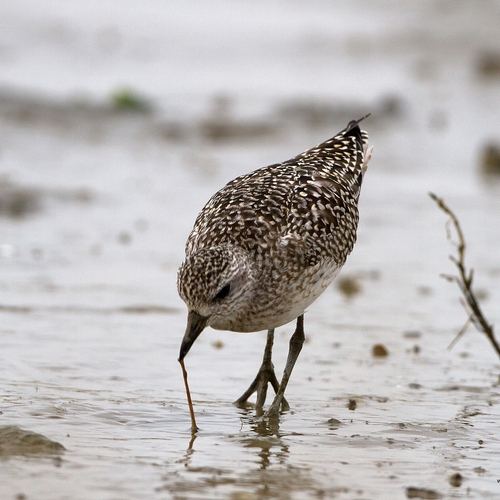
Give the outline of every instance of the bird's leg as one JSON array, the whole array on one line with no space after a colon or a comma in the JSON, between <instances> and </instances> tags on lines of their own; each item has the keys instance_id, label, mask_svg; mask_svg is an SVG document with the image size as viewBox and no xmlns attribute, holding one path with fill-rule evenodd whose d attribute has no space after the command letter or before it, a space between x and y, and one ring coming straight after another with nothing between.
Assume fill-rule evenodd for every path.
<instances>
[{"instance_id":1,"label":"bird's leg","mask_svg":"<svg viewBox=\"0 0 500 500\"><path fill-rule=\"evenodd\" d=\"M272 417L278 415L280 409L285 401L284 396L285 391L294 366L302 348L305 338L303 325L304 323L304 318L302 313L297 319L296 329L290 340L289 352L281 383L272 404L265 413L265 416Z\"/></svg>"},{"instance_id":2,"label":"bird's leg","mask_svg":"<svg viewBox=\"0 0 500 500\"><path fill-rule=\"evenodd\" d=\"M256 377L247 390L235 403L240 404L246 403L249 397L255 392L257 392L257 399L256 404L257 408L262 408L266 400L268 382L270 382L276 393L280 387L274 371L274 367L272 363L272 350L274 339L274 329L269 329L267 335L267 339L262 364ZM284 409L288 409L288 403L283 399L283 405Z\"/></svg>"}]
</instances>

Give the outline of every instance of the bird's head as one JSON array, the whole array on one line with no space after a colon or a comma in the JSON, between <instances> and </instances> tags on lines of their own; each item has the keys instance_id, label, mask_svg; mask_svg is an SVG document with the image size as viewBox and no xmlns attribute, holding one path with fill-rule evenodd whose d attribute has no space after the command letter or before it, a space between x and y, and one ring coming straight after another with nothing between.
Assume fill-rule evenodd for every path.
<instances>
[{"instance_id":1,"label":"bird's head","mask_svg":"<svg viewBox=\"0 0 500 500\"><path fill-rule=\"evenodd\" d=\"M179 359L183 359L196 339L206 326L211 326L217 329L232 329L244 313L248 305L253 286L252 274L246 256L242 251L236 250L231 247L218 247L204 248L186 258L178 271L177 284L179 294L188 307L188 323L181 347Z\"/></svg>"}]
</instances>

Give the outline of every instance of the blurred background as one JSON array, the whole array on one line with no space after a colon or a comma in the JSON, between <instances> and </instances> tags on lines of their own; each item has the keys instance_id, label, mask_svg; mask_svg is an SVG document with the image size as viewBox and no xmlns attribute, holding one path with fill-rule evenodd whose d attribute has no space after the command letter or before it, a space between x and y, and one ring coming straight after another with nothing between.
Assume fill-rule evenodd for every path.
<instances>
[{"instance_id":1,"label":"blurred background","mask_svg":"<svg viewBox=\"0 0 500 500\"><path fill-rule=\"evenodd\" d=\"M314 408L327 420L326 395L389 393L396 408L420 401L420 420L427 426L430 401L440 400L443 409L432 417L448 426L447 414L461 414L455 432L464 443L462 402L471 396L482 398L486 415L498 397L489 392L497 359L485 340L474 332L451 354L445 350L466 319L455 289L438 275L453 270L446 257L454 248L446 241L445 216L426 195L431 190L444 198L461 220L468 244L467 260L476 270L476 283L489 321L499 323L500 269L500 2L496 0L311 0L118 1L0 0L0 381L4 395L0 422L38 429L76 451L71 460L85 466L86 475L65 469L83 499L96 489L121 492L120 498L141 498L139 489L155 484L166 493L180 486L136 457L148 456L157 463L178 463L174 451L184 449L188 417L176 357L185 325L185 307L176 292L176 274L193 221L210 196L235 176L291 157L334 135L351 120L372 113L363 123L375 150L361 195L359 241L339 280L310 308L308 340L291 382L289 401L304 406L292 419L308 437L317 433ZM240 336L208 330L198 340L187 361L195 401L209 408L201 425L219 439L221 421L233 426L234 409L220 405L238 398L259 366L264 336ZM323 463L311 469L307 492L331 477L321 467L343 472L346 489L369 488L362 478L379 478L379 471L347 445L338 456L353 454L350 472L319 445L314 451L290 438L286 444L289 463L301 470L307 457ZM13 495L27 489L39 498L66 490L37 464L3 467ZM421 463L437 462L440 466L407 468L416 460L401 449L398 487L410 486L408 479L449 470L445 458L452 445L441 456L421 454ZM467 379L488 388L485 394L433 392L445 378L451 385ZM227 457L240 456L242 478L255 461L246 445L231 439L224 444ZM370 350L374 342L383 343L391 354L386 365L372 364ZM276 342L277 365L282 369L291 325ZM401 498L375 479L368 497ZM353 415L335 400L333 414L352 423ZM492 478L478 480L474 492L498 488ZM188 473L183 464L168 470L169 474ZM415 398L415 386L433 387ZM281 484L285 497L294 496L288 484ZM467 471L483 465L479 462L462 464ZM190 479L203 483L201 467ZM127 449L120 470L113 466ZM168 428L169 454L162 445ZM223 472L235 465L220 461ZM221 457L209 454L212 465Z\"/></svg>"},{"instance_id":2,"label":"blurred background","mask_svg":"<svg viewBox=\"0 0 500 500\"><path fill-rule=\"evenodd\" d=\"M350 120L372 112L365 124L375 146L372 168L381 197L408 190L424 194L429 190L480 198L489 190L499 169L500 117L500 6L496 0L459 2L442 0L408 1L236 1L194 2L148 0L140 2L91 1L80 3L29 0L0 2L0 237L3 290L16 291L15 280L25 280L41 266L53 266L43 279L57 287L63 281L95 279L111 283L122 280L125 266L127 282L138 280L147 288L155 284L154 296L143 299L165 304L165 282L175 297L174 276L158 273L158 266L172 272L182 259L183 244L198 211L213 192L236 175L287 158L333 135ZM387 202L382 209L390 216L403 208ZM11 293L2 296L2 302L17 301Z\"/></svg>"}]
</instances>

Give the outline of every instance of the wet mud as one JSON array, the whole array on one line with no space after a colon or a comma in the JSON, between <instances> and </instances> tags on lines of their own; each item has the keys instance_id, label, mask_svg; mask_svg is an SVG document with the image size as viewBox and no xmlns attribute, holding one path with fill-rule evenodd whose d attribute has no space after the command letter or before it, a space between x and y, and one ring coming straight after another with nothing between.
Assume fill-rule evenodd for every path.
<instances>
[{"instance_id":1,"label":"wet mud","mask_svg":"<svg viewBox=\"0 0 500 500\"><path fill-rule=\"evenodd\" d=\"M53 454L62 454L65 450L64 446L57 442L51 440L40 434L24 430L14 426L2 426L0 429L0 457L3 458L15 456L48 455Z\"/></svg>"}]
</instances>

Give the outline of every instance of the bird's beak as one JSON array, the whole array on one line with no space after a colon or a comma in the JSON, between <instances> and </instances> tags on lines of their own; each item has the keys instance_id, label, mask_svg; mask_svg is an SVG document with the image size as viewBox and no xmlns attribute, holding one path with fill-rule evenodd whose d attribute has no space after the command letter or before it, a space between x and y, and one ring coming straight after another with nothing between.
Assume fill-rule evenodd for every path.
<instances>
[{"instance_id":1,"label":"bird's beak","mask_svg":"<svg viewBox=\"0 0 500 500\"><path fill-rule=\"evenodd\" d=\"M186 331L181 345L179 357L179 362L183 359L190 349L192 345L203 330L207 324L208 318L200 315L194 311L190 311L188 315L188 319Z\"/></svg>"}]
</instances>

